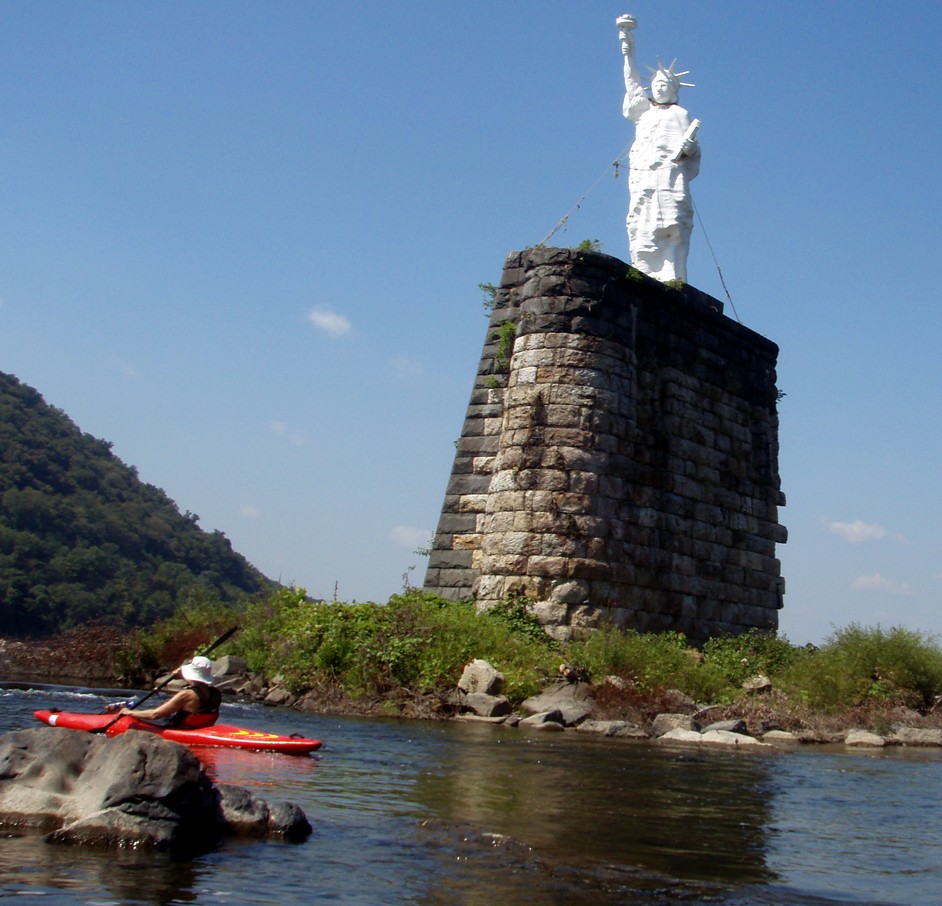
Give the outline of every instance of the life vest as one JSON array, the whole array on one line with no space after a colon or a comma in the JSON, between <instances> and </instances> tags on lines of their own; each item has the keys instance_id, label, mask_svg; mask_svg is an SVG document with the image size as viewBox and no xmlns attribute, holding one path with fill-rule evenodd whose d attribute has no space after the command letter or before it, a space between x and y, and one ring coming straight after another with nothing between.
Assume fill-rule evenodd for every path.
<instances>
[{"instance_id":1,"label":"life vest","mask_svg":"<svg viewBox=\"0 0 942 906\"><path fill-rule=\"evenodd\" d=\"M201 683L193 683L190 687L196 694L200 701L200 708L197 712L180 711L170 717L168 721L168 726L186 729L199 729L213 725L218 720L222 699L220 689Z\"/></svg>"}]
</instances>

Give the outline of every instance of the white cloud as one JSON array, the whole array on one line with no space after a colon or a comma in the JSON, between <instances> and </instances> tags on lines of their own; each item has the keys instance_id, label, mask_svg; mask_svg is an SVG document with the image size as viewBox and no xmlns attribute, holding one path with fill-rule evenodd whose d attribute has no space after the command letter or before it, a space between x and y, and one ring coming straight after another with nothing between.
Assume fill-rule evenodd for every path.
<instances>
[{"instance_id":1,"label":"white cloud","mask_svg":"<svg viewBox=\"0 0 942 906\"><path fill-rule=\"evenodd\" d=\"M138 378L138 372L136 367L128 362L113 355L110 360L110 365L118 371L122 377L129 379Z\"/></svg>"},{"instance_id":2,"label":"white cloud","mask_svg":"<svg viewBox=\"0 0 942 906\"><path fill-rule=\"evenodd\" d=\"M828 527L829 531L838 535L848 541L854 543L861 543L871 541L880 540L886 536L887 532L883 526L876 524L867 524L858 520L853 522L829 522Z\"/></svg>"},{"instance_id":3,"label":"white cloud","mask_svg":"<svg viewBox=\"0 0 942 906\"><path fill-rule=\"evenodd\" d=\"M280 420L273 420L269 422L269 429L274 433L284 437L293 445L298 447L303 446L306 442L302 435L296 432L290 430L288 423Z\"/></svg>"},{"instance_id":4,"label":"white cloud","mask_svg":"<svg viewBox=\"0 0 942 906\"><path fill-rule=\"evenodd\" d=\"M856 590L871 591L883 591L895 595L908 596L914 593L909 583L891 580L878 573L868 576L859 576L851 583L851 587Z\"/></svg>"},{"instance_id":5,"label":"white cloud","mask_svg":"<svg viewBox=\"0 0 942 906\"><path fill-rule=\"evenodd\" d=\"M402 379L416 377L420 377L423 373L423 365L419 360L401 356L395 359L393 363L394 370L397 377Z\"/></svg>"},{"instance_id":6,"label":"white cloud","mask_svg":"<svg viewBox=\"0 0 942 906\"><path fill-rule=\"evenodd\" d=\"M413 550L426 547L429 543L433 533L426 529L422 529L405 526L397 526L392 529L390 535L393 541L399 545Z\"/></svg>"},{"instance_id":7,"label":"white cloud","mask_svg":"<svg viewBox=\"0 0 942 906\"><path fill-rule=\"evenodd\" d=\"M255 506L248 504L240 507L240 515L245 518L255 519L260 517L261 513Z\"/></svg>"},{"instance_id":8,"label":"white cloud","mask_svg":"<svg viewBox=\"0 0 942 906\"><path fill-rule=\"evenodd\" d=\"M340 336L348 333L351 329L351 325L347 318L327 308L318 307L311 310L307 318L314 326L332 336Z\"/></svg>"}]
</instances>

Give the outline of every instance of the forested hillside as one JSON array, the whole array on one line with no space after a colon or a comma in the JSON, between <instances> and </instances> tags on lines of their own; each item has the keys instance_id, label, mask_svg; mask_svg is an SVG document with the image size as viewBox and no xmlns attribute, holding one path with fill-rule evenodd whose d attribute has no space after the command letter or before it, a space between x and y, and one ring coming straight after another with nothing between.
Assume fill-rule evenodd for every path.
<instances>
[{"instance_id":1,"label":"forested hillside","mask_svg":"<svg viewBox=\"0 0 942 906\"><path fill-rule=\"evenodd\" d=\"M140 481L136 472L111 453L111 444L82 432L65 413L47 404L37 391L0 371L0 633L44 633L96 618L117 619L139 626L170 614L192 594L228 601L273 585L237 552L222 532L204 533L191 513L182 514L164 491Z\"/></svg>"}]
</instances>

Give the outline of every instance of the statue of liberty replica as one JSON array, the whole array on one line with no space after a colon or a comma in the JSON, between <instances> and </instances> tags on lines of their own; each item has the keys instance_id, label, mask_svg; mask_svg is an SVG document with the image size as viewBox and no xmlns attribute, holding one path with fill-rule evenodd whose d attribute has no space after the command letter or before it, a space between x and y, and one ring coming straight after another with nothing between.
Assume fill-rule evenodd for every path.
<instances>
[{"instance_id":1,"label":"statue of liberty replica","mask_svg":"<svg viewBox=\"0 0 942 906\"><path fill-rule=\"evenodd\" d=\"M635 124L635 137L629 153L629 187L630 199L627 228L632 264L639 270L663 282L676 279L686 282L686 265L694 215L689 184L699 173L700 151L696 138L699 120L691 120L687 110L678 104L679 88L692 85L679 81L687 72L674 72L675 60L668 68L659 62L657 70L651 70L650 92L643 86L636 61L633 31L637 23L633 16L623 15L616 19L624 58L624 77L626 92L623 107L623 115Z\"/></svg>"}]
</instances>

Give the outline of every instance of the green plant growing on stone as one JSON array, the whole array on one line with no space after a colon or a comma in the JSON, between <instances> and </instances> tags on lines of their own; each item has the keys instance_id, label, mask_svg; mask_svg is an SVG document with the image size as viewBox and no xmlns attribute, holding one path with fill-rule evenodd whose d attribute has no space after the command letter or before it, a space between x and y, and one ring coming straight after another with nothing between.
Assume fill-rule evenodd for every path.
<instances>
[{"instance_id":1,"label":"green plant growing on stone","mask_svg":"<svg viewBox=\"0 0 942 906\"><path fill-rule=\"evenodd\" d=\"M494 367L496 371L507 372L509 368L517 326L516 322L509 320L502 323L492 337L497 341L494 356Z\"/></svg>"},{"instance_id":2,"label":"green plant growing on stone","mask_svg":"<svg viewBox=\"0 0 942 906\"><path fill-rule=\"evenodd\" d=\"M512 596L490 608L485 612L488 617L505 627L513 634L526 639L533 643L550 648L555 648L559 645L548 635L537 617L527 609L527 599L523 596Z\"/></svg>"},{"instance_id":3,"label":"green plant growing on stone","mask_svg":"<svg viewBox=\"0 0 942 906\"><path fill-rule=\"evenodd\" d=\"M629 266L625 275L627 280L631 282L640 283L644 281L644 276L642 272L633 266Z\"/></svg>"},{"instance_id":4,"label":"green plant growing on stone","mask_svg":"<svg viewBox=\"0 0 942 906\"><path fill-rule=\"evenodd\" d=\"M673 279L665 282L665 285L673 289L678 291L682 291L686 285L685 281L678 279Z\"/></svg>"},{"instance_id":5,"label":"green plant growing on stone","mask_svg":"<svg viewBox=\"0 0 942 906\"><path fill-rule=\"evenodd\" d=\"M483 305L486 316L490 316L493 311L496 304L499 287L492 283L479 283L478 286L483 294Z\"/></svg>"},{"instance_id":6,"label":"green plant growing on stone","mask_svg":"<svg viewBox=\"0 0 942 906\"><path fill-rule=\"evenodd\" d=\"M584 252L593 252L598 253L602 252L602 244L600 240L596 239L585 239L576 246L577 251Z\"/></svg>"}]
</instances>

